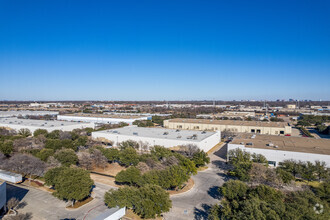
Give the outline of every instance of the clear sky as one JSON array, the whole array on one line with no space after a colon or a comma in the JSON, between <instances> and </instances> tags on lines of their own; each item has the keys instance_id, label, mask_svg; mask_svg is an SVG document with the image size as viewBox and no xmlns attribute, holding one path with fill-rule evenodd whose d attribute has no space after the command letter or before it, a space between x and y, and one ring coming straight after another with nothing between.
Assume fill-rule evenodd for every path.
<instances>
[{"instance_id":1,"label":"clear sky","mask_svg":"<svg viewBox=\"0 0 330 220\"><path fill-rule=\"evenodd\" d=\"M221 100L293 98L297 99L330 100L330 1L324 0L258 0L213 0L188 1L172 0L131 0L102 1L96 0L39 0L0 0L0 100L188 100L217 99Z\"/></svg>"}]
</instances>

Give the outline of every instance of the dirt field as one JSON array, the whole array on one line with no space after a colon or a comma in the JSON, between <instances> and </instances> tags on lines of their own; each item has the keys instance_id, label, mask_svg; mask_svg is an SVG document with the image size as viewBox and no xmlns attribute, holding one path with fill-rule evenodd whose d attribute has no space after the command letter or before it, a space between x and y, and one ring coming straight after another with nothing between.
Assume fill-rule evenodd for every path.
<instances>
[{"instance_id":1,"label":"dirt field","mask_svg":"<svg viewBox=\"0 0 330 220\"><path fill-rule=\"evenodd\" d=\"M126 168L121 166L117 163L111 163L110 165L109 163L105 169L101 168L94 168L92 171L104 174L115 176L121 171L126 169Z\"/></svg>"},{"instance_id":2,"label":"dirt field","mask_svg":"<svg viewBox=\"0 0 330 220\"><path fill-rule=\"evenodd\" d=\"M115 178L111 177L104 176L96 174L92 174L91 172L90 176L92 180L93 178L94 182L101 183L115 187L124 187L121 185L117 185L115 182Z\"/></svg>"}]
</instances>

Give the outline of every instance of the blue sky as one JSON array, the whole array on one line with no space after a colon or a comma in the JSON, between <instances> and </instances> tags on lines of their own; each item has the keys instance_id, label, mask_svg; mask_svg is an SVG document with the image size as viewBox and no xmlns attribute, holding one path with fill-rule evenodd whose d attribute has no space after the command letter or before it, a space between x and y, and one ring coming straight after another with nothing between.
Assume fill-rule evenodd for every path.
<instances>
[{"instance_id":1,"label":"blue sky","mask_svg":"<svg viewBox=\"0 0 330 220\"><path fill-rule=\"evenodd\" d=\"M0 0L0 100L192 100L217 99L221 100L294 98L299 99L330 100L330 1L320 0L309 1L301 0L222 1L218 0L182 1L178 0L140 1L56 0L50 1Z\"/></svg>"}]
</instances>

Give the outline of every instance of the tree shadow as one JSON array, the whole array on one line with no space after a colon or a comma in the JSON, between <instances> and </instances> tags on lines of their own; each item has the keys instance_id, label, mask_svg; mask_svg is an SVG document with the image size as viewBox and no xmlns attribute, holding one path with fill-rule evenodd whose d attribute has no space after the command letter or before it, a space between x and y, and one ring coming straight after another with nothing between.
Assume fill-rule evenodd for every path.
<instances>
[{"instance_id":1,"label":"tree shadow","mask_svg":"<svg viewBox=\"0 0 330 220\"><path fill-rule=\"evenodd\" d=\"M202 208L199 208L201 209L195 207L194 210L194 215L195 215L194 219L197 220L207 220L208 218L208 214L211 207L210 205L206 204L202 204Z\"/></svg>"},{"instance_id":2,"label":"tree shadow","mask_svg":"<svg viewBox=\"0 0 330 220\"><path fill-rule=\"evenodd\" d=\"M16 208L18 210L19 209L23 209L27 204L24 200L23 202L19 203Z\"/></svg>"},{"instance_id":3,"label":"tree shadow","mask_svg":"<svg viewBox=\"0 0 330 220\"><path fill-rule=\"evenodd\" d=\"M213 187L209 188L208 193L212 198L216 199L220 199L221 195L219 191L219 186L211 186Z\"/></svg>"},{"instance_id":4,"label":"tree shadow","mask_svg":"<svg viewBox=\"0 0 330 220\"><path fill-rule=\"evenodd\" d=\"M23 199L28 192L29 190L27 189L16 186L17 185L6 184L6 188L7 192L6 194L7 200L8 202L11 198L15 198L19 200L20 202Z\"/></svg>"},{"instance_id":5,"label":"tree shadow","mask_svg":"<svg viewBox=\"0 0 330 220\"><path fill-rule=\"evenodd\" d=\"M224 160L227 160L227 145L226 143L223 147L218 150L219 151L214 152L214 156L215 155L219 157Z\"/></svg>"},{"instance_id":6,"label":"tree shadow","mask_svg":"<svg viewBox=\"0 0 330 220\"><path fill-rule=\"evenodd\" d=\"M231 165L223 161L218 160L214 160L213 162L212 160L212 164L216 166L218 168L225 170L227 170L231 168Z\"/></svg>"}]
</instances>

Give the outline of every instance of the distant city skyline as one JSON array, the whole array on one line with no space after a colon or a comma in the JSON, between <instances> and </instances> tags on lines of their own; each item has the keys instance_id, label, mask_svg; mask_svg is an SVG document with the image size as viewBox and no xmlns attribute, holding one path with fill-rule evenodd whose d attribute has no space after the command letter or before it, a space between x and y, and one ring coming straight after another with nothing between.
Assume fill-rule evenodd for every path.
<instances>
[{"instance_id":1,"label":"distant city skyline","mask_svg":"<svg viewBox=\"0 0 330 220\"><path fill-rule=\"evenodd\" d=\"M281 99L316 100L330 100L330 1L297 1L256 1L138 1L70 1L12 0L14 1L0 1L0 100L45 101L79 100L138 101L175 100L179 101L200 100L274 100Z\"/></svg>"}]
</instances>

